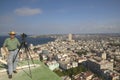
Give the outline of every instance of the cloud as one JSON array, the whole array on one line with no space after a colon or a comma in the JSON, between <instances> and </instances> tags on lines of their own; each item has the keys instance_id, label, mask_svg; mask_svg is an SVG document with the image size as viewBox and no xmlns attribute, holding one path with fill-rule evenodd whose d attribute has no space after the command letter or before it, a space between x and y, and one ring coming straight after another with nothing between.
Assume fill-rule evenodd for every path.
<instances>
[{"instance_id":1,"label":"cloud","mask_svg":"<svg viewBox=\"0 0 120 80\"><path fill-rule=\"evenodd\" d=\"M17 15L24 16L29 16L39 14L43 13L42 12L42 10L38 8L33 9L31 8L19 8L14 11Z\"/></svg>"}]
</instances>

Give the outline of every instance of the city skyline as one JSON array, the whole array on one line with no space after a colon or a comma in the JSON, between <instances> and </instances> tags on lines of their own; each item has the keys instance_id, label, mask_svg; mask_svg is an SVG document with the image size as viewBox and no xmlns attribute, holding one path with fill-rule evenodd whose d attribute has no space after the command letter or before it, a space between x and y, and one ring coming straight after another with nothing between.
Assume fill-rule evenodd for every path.
<instances>
[{"instance_id":1,"label":"city skyline","mask_svg":"<svg viewBox=\"0 0 120 80\"><path fill-rule=\"evenodd\" d=\"M39 35L40 34L66 34L71 33L75 34L80 33L120 33L120 1L118 0L74 0L75 1L71 0L10 0L12 1L6 0L1 0L0 3L0 33L1 35L8 34L9 31L13 30L17 32L18 34L22 33Z\"/></svg>"}]
</instances>

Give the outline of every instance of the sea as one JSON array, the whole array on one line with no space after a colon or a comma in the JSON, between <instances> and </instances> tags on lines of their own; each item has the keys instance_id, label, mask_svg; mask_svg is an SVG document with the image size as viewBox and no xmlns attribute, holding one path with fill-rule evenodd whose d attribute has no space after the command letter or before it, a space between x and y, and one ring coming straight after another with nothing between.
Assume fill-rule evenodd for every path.
<instances>
[{"instance_id":1,"label":"sea","mask_svg":"<svg viewBox=\"0 0 120 80\"><path fill-rule=\"evenodd\" d=\"M43 38L44 37L40 38L41 37L34 38L30 37L26 37L25 39L28 45L33 44L34 46L40 44L38 45L43 44L45 44L52 41L55 41L55 38L49 38L51 37ZM2 47L5 39L9 37L10 36L0 36L0 47ZM22 40L21 36L16 36L21 43L22 41Z\"/></svg>"}]
</instances>

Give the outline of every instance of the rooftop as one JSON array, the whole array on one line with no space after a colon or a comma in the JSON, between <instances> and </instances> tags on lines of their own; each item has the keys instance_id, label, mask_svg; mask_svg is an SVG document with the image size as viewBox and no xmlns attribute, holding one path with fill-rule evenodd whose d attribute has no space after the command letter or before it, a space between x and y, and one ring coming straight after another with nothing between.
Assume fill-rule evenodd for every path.
<instances>
[{"instance_id":1,"label":"rooftop","mask_svg":"<svg viewBox=\"0 0 120 80\"><path fill-rule=\"evenodd\" d=\"M41 62L40 61L40 66L32 69L32 77L33 75L32 79L27 75L27 73L30 73L26 70L24 71L28 72L26 73L22 70L20 72L19 70L17 74L13 74L13 79L12 80L49 80L47 79L52 80L61 80L61 78L55 74L55 73L48 69L48 67L47 67ZM7 74L6 73L2 73L2 75L0 72L0 80L9 80Z\"/></svg>"}]
</instances>

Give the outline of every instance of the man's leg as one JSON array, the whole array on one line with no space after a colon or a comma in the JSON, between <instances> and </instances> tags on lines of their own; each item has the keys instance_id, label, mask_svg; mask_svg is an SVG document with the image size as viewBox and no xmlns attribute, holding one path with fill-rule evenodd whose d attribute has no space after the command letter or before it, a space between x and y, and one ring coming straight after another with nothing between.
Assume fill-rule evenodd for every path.
<instances>
[{"instance_id":1,"label":"man's leg","mask_svg":"<svg viewBox=\"0 0 120 80\"><path fill-rule=\"evenodd\" d=\"M18 61L18 55L17 54L18 50L15 50L14 53L14 60L13 67L13 71L17 71L16 70L16 68ZM16 55L17 55L17 56L16 57ZM15 73L16 73L17 72L15 72Z\"/></svg>"},{"instance_id":2,"label":"man's leg","mask_svg":"<svg viewBox=\"0 0 120 80\"><path fill-rule=\"evenodd\" d=\"M8 74L11 75L12 75L13 69L13 52L11 50L9 53L7 62L8 66Z\"/></svg>"}]
</instances>

